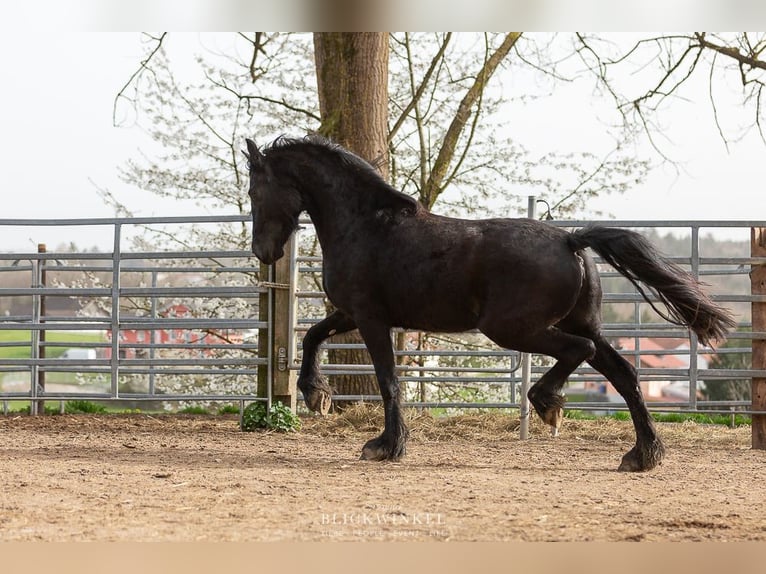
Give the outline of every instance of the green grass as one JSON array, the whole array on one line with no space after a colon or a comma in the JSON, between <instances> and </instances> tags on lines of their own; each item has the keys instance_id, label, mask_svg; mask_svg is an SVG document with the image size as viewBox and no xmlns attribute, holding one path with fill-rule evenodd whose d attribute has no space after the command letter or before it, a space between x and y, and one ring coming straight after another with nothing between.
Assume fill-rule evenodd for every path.
<instances>
[{"instance_id":1,"label":"green grass","mask_svg":"<svg viewBox=\"0 0 766 574\"><path fill-rule=\"evenodd\" d=\"M106 413L108 409L104 406L87 400L73 400L65 402L65 412L71 414L79 413L94 414L92 413L101 414Z\"/></svg>"},{"instance_id":2,"label":"green grass","mask_svg":"<svg viewBox=\"0 0 766 574\"><path fill-rule=\"evenodd\" d=\"M732 414L680 413L651 413L652 417L655 422L680 423L691 421L702 424L732 425ZM569 418L579 420L589 420L607 417L616 420L630 421L630 414L626 411L617 411L607 415L595 415L586 411L574 410L565 410L565 418ZM746 415L734 415L734 426L747 425L751 425L751 418Z\"/></svg>"},{"instance_id":3,"label":"green grass","mask_svg":"<svg viewBox=\"0 0 766 574\"><path fill-rule=\"evenodd\" d=\"M0 359L26 359L31 357L31 332L27 330L0 330L0 342L5 343L13 342L26 343L26 345L7 347L0 347ZM80 331L46 331L46 342L51 343L82 344L93 344L105 342L104 334ZM83 373L78 380L77 373L63 372L47 372L46 377L46 382L64 384L99 384L98 375L90 373ZM46 358L57 358L66 350L67 346L59 347L46 347Z\"/></svg>"},{"instance_id":4,"label":"green grass","mask_svg":"<svg viewBox=\"0 0 766 574\"><path fill-rule=\"evenodd\" d=\"M0 333L0 342L5 343L12 342L27 343L26 345L7 347L0 347L0 358L15 359L29 358L31 355L31 332L28 330L2 330ZM105 342L104 334L79 331L46 331L46 342L53 343L100 343ZM46 347L46 356L53 358L58 357L67 348L63 346L59 347Z\"/></svg>"},{"instance_id":5,"label":"green grass","mask_svg":"<svg viewBox=\"0 0 766 574\"><path fill-rule=\"evenodd\" d=\"M177 411L178 414L203 415L207 415L212 413L206 408L201 406L187 406Z\"/></svg>"}]
</instances>

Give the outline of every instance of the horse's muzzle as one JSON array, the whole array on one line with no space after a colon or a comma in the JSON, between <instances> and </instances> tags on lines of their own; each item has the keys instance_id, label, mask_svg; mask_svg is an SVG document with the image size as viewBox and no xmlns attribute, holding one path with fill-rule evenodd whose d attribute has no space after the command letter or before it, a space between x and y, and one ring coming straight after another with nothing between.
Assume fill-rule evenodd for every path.
<instances>
[{"instance_id":1,"label":"horse's muzzle","mask_svg":"<svg viewBox=\"0 0 766 574\"><path fill-rule=\"evenodd\" d=\"M253 243L252 248L253 253L263 264L270 265L279 259L284 255L284 250L280 247L267 247Z\"/></svg>"}]
</instances>

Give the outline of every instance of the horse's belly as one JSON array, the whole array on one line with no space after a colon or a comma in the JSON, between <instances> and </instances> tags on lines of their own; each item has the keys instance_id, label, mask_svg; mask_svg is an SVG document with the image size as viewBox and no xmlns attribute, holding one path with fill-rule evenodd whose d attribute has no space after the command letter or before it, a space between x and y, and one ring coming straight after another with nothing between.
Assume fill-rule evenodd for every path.
<instances>
[{"instance_id":1,"label":"horse's belly","mask_svg":"<svg viewBox=\"0 0 766 574\"><path fill-rule=\"evenodd\" d=\"M398 304L389 305L395 322L394 326L436 332L460 332L474 329L478 322L480 307L478 300L469 296L459 298L455 297L441 297L434 292L428 297L403 297Z\"/></svg>"}]
</instances>

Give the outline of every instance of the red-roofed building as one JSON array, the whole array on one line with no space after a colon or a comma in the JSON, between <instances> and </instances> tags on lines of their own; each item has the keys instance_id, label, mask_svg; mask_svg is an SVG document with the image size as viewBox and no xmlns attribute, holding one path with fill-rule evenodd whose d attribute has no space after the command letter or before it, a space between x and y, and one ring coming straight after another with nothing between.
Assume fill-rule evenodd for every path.
<instances>
[{"instance_id":1,"label":"red-roofed building","mask_svg":"<svg viewBox=\"0 0 766 574\"><path fill-rule=\"evenodd\" d=\"M624 358L633 365L648 369L688 369L690 364L689 345L688 339L660 338L642 338L626 337L618 340L614 345ZM664 380L660 379L640 380L640 386L644 397L647 402L680 402L688 400L688 381L678 381ZM586 392L605 394L609 397L619 397L619 393L608 383L594 383L585 383L584 388ZM698 355L698 369L707 369L710 361L710 355Z\"/></svg>"},{"instance_id":2,"label":"red-roofed building","mask_svg":"<svg viewBox=\"0 0 766 574\"><path fill-rule=\"evenodd\" d=\"M194 330L189 329L125 329L120 331L120 358L145 358L149 356L148 348L135 348L136 343L141 345L151 343L158 344L181 344L200 345L200 350L188 349L189 353L201 352L210 353L210 349L204 349L205 345L216 344L239 344L243 342L243 332L237 329ZM191 310L185 305L177 304L169 307L160 313L160 317L171 318L192 318ZM111 342L112 332L107 330L107 340ZM111 349L107 349L107 359L111 354ZM152 341L152 333L154 333L154 338Z\"/></svg>"}]
</instances>

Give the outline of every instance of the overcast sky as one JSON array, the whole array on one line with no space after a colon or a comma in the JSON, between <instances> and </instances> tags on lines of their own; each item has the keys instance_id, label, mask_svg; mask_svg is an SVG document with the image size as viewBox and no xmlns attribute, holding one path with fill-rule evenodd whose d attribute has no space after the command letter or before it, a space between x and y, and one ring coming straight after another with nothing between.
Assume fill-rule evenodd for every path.
<instances>
[{"instance_id":1,"label":"overcast sky","mask_svg":"<svg viewBox=\"0 0 766 574\"><path fill-rule=\"evenodd\" d=\"M147 148L148 138L137 128L117 128L112 125L113 98L135 70L143 52L139 33L48 32L38 35L8 32L0 36L5 78L0 107L0 131L4 141L0 184L3 190L2 219L50 219L111 217L115 214L100 199L96 186L109 188L137 214L168 216L194 213L193 208L160 200L125 186L118 178L117 167ZM599 200L593 205L619 219L734 219L741 220L766 219L762 190L766 161L766 146L755 136L731 147L729 153L718 136L705 101L680 111L667 136L674 142L670 149L685 167L680 174L668 168L654 170L645 184L624 194ZM71 229L4 229L0 226L1 250L32 250L39 241L52 245L71 240L82 246L110 245L108 235ZM589 138L577 121L582 118L548 101L543 122L554 122L559 135L568 131L587 148ZM540 110L520 114L538 123Z\"/></svg>"}]
</instances>

